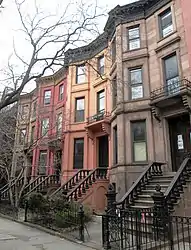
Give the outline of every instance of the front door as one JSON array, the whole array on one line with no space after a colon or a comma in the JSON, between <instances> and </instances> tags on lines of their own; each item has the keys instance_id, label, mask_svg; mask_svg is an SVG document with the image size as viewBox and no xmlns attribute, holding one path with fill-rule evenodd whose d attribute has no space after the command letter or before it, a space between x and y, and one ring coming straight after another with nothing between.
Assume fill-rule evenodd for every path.
<instances>
[{"instance_id":1,"label":"front door","mask_svg":"<svg viewBox=\"0 0 191 250\"><path fill-rule=\"evenodd\" d=\"M98 167L108 167L109 160L108 149L108 136L102 136L98 138Z\"/></svg>"},{"instance_id":2,"label":"front door","mask_svg":"<svg viewBox=\"0 0 191 250\"><path fill-rule=\"evenodd\" d=\"M190 153L191 153L191 139L190 120L188 113L187 115L184 115L169 119L169 129L170 141L171 149L172 165L172 169L173 171L177 171L185 157Z\"/></svg>"}]
</instances>

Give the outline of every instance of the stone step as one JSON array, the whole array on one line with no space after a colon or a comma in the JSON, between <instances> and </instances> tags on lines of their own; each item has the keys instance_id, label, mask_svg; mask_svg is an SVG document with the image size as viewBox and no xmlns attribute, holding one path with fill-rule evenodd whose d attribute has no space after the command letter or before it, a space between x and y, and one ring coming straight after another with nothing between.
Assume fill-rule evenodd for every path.
<instances>
[{"instance_id":1,"label":"stone step","mask_svg":"<svg viewBox=\"0 0 191 250\"><path fill-rule=\"evenodd\" d=\"M163 179L154 179L149 182L149 184L156 184L154 185L160 184L158 185L165 184L170 184L172 180L172 179L165 178Z\"/></svg>"},{"instance_id":2,"label":"stone step","mask_svg":"<svg viewBox=\"0 0 191 250\"><path fill-rule=\"evenodd\" d=\"M154 194L156 191L155 189L145 189L141 191L141 194L144 195L150 195L150 196ZM161 191L164 192L166 191L166 188L162 188Z\"/></svg>"},{"instance_id":3,"label":"stone step","mask_svg":"<svg viewBox=\"0 0 191 250\"><path fill-rule=\"evenodd\" d=\"M134 205L137 206L137 205L140 206L147 206L147 205L151 207L153 207L154 203L154 201L152 200L143 200L139 199L138 201L138 199L134 201Z\"/></svg>"},{"instance_id":4,"label":"stone step","mask_svg":"<svg viewBox=\"0 0 191 250\"><path fill-rule=\"evenodd\" d=\"M143 205L131 205L130 208L135 209L140 209L138 210L145 209L149 209L153 207L153 203L152 205L148 205L147 204Z\"/></svg>"},{"instance_id":5,"label":"stone step","mask_svg":"<svg viewBox=\"0 0 191 250\"><path fill-rule=\"evenodd\" d=\"M154 190L155 193L156 184L155 183L151 184L153 183L149 184L147 184L146 187L147 190ZM160 185L163 190L165 189L166 190L168 188L169 184L163 184L161 183Z\"/></svg>"},{"instance_id":6,"label":"stone step","mask_svg":"<svg viewBox=\"0 0 191 250\"><path fill-rule=\"evenodd\" d=\"M153 200L151 195L147 194L140 194L139 196L138 194L138 199L145 200Z\"/></svg>"}]
</instances>

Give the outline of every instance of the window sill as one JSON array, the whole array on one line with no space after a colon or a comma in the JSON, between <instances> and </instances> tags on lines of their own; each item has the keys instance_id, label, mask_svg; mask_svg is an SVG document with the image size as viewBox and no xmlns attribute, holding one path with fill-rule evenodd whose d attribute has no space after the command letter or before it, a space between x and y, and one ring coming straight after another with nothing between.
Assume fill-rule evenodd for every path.
<instances>
[{"instance_id":1,"label":"window sill","mask_svg":"<svg viewBox=\"0 0 191 250\"><path fill-rule=\"evenodd\" d=\"M78 122L74 122L70 124L72 125L75 125L82 124L86 123L86 121L82 121Z\"/></svg>"},{"instance_id":2,"label":"window sill","mask_svg":"<svg viewBox=\"0 0 191 250\"><path fill-rule=\"evenodd\" d=\"M177 32L177 30L175 30L169 34L168 35L164 37L160 37L158 41L156 42L159 43L165 40L166 39L167 39L171 36Z\"/></svg>"},{"instance_id":3,"label":"window sill","mask_svg":"<svg viewBox=\"0 0 191 250\"><path fill-rule=\"evenodd\" d=\"M172 44L180 41L181 39L181 37L180 36L176 36L173 38L168 40L168 38L166 42L165 39L161 40L162 45L161 43L161 45L158 44L158 46L155 50L156 53L160 52L160 51L168 46L172 45ZM158 43L160 43L159 41Z\"/></svg>"}]
</instances>

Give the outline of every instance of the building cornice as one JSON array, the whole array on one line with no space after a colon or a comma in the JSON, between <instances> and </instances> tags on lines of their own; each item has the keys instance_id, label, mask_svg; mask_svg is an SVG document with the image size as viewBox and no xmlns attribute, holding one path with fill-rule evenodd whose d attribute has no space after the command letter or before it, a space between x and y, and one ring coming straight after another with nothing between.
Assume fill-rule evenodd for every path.
<instances>
[{"instance_id":1,"label":"building cornice","mask_svg":"<svg viewBox=\"0 0 191 250\"><path fill-rule=\"evenodd\" d=\"M107 32L104 32L89 44L85 46L80 47L75 49L69 49L65 54L65 65L70 65L74 63L81 62L88 60L92 58L98 54L106 48L107 48L108 44L108 37Z\"/></svg>"},{"instance_id":2,"label":"building cornice","mask_svg":"<svg viewBox=\"0 0 191 250\"><path fill-rule=\"evenodd\" d=\"M107 32L109 38L111 38L115 31L115 28L120 24L147 18L161 8L173 0L141 0L136 2L122 6L118 5L113 9L109 12L109 17L105 26L104 31Z\"/></svg>"}]
</instances>

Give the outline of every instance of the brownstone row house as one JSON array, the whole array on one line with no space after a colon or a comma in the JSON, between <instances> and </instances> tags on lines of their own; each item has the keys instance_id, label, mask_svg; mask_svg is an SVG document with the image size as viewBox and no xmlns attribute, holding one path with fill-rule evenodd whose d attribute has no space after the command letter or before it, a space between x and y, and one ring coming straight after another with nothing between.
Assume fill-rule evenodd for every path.
<instances>
[{"instance_id":1,"label":"brownstone row house","mask_svg":"<svg viewBox=\"0 0 191 250\"><path fill-rule=\"evenodd\" d=\"M67 88L63 114L64 125L62 129L64 136L62 147L62 162L61 166L63 181L76 174L77 170L82 169L94 170L98 167L109 168L108 175L109 181L116 184L116 188L119 198L123 196L144 170L151 162L156 161L165 162L167 171L174 175L179 168L184 158L191 153L190 107L191 82L190 84L191 50L191 19L189 12L190 0L142 0L137 2L123 6L117 6L109 12L109 16L103 34L90 44L83 47L68 51L65 56L65 80ZM54 169L50 166L53 162L49 161L47 174L53 173ZM101 188L102 198L105 191L105 183ZM47 160L52 153L47 154ZM38 167L33 165L33 169ZM95 199L99 200L98 195ZM35 157L33 153L33 162Z\"/></svg>"}]
</instances>

